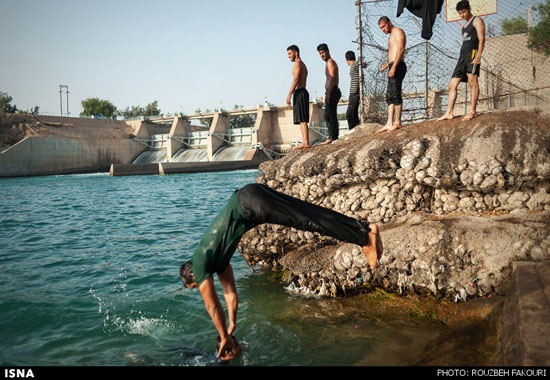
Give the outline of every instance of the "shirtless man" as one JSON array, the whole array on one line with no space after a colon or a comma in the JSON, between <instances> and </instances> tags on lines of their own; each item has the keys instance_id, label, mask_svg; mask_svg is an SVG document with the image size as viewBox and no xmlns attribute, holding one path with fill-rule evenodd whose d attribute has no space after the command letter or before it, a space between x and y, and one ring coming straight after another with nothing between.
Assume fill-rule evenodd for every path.
<instances>
[{"instance_id":1,"label":"shirtless man","mask_svg":"<svg viewBox=\"0 0 550 380\"><path fill-rule=\"evenodd\" d=\"M300 58L299 48L295 45L292 45L287 48L288 57L294 64L292 71L293 79L290 90L287 97L286 104L291 105L291 97L293 97L293 116L294 124L300 126L302 137L302 142L296 149L310 148L308 128L309 116L309 94L306 88L306 84L308 72L306 66Z\"/></svg>"},{"instance_id":2,"label":"shirtless man","mask_svg":"<svg viewBox=\"0 0 550 380\"><path fill-rule=\"evenodd\" d=\"M329 144L338 139L339 135L339 131L337 115L337 109L338 103L341 97L341 92L338 87L339 81L339 71L336 62L331 58L328 46L323 43L318 46L317 49L322 60L326 62L326 67L325 72L326 76L325 91L326 89L325 100L325 107L324 118L328 126L329 138L320 144L322 145Z\"/></svg>"},{"instance_id":3,"label":"shirtless man","mask_svg":"<svg viewBox=\"0 0 550 380\"><path fill-rule=\"evenodd\" d=\"M236 330L237 318L238 300L234 275L230 261L243 234L255 226L266 223L276 224L333 237L339 241L351 243L360 246L371 269L375 268L383 253L383 246L379 230L377 225L355 219L326 208L312 204L276 191L262 184L255 183L247 185L233 193L227 204L210 225L193 253L192 260L185 263L180 267L180 278L186 288L198 288L203 298L205 306L218 332L220 339L217 357L226 360L233 359L242 349L232 334ZM218 279L221 284L230 322L227 324L224 310L217 295L213 278L214 274L218 274Z\"/></svg>"},{"instance_id":4,"label":"shirtless man","mask_svg":"<svg viewBox=\"0 0 550 380\"><path fill-rule=\"evenodd\" d=\"M403 30L397 27L393 26L388 17L384 16L378 20L378 26L385 34L389 34L388 49L388 61L382 66L380 71L382 72L389 68L386 101L388 105L388 117L386 125L377 132L387 131L391 132L401 127L402 101L402 83L407 71L407 67L404 61L404 54L406 43L406 36ZM395 113L395 124L393 121Z\"/></svg>"},{"instance_id":5,"label":"shirtless man","mask_svg":"<svg viewBox=\"0 0 550 380\"><path fill-rule=\"evenodd\" d=\"M445 114L437 120L450 120L454 118L453 111L457 95L457 90L459 83L467 81L470 86L471 96L471 108L469 113L462 118L463 121L470 120L477 116L476 110L479 93L479 85L478 80L482 53L484 49L485 39L485 26L482 19L472 15L470 5L468 1L461 1L456 4L456 9L462 19L466 21L462 29L463 44L461 48L458 62L452 75L452 78L449 84L448 108Z\"/></svg>"}]
</instances>

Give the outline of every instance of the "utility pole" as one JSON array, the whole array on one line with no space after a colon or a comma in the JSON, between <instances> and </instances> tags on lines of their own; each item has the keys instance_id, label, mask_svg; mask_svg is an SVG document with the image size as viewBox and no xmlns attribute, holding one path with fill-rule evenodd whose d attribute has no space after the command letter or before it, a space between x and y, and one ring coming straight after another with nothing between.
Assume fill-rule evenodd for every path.
<instances>
[{"instance_id":1,"label":"utility pole","mask_svg":"<svg viewBox=\"0 0 550 380\"><path fill-rule=\"evenodd\" d=\"M60 85L59 91L60 101L60 113L61 117L63 115L62 100L62 85Z\"/></svg>"},{"instance_id":2,"label":"utility pole","mask_svg":"<svg viewBox=\"0 0 550 380\"><path fill-rule=\"evenodd\" d=\"M356 3L358 14L357 24L358 34L358 46L360 82L360 107L359 118L361 122L363 121L364 103L364 83L363 60L363 46L362 19L361 4L361 0L357 0Z\"/></svg>"},{"instance_id":3,"label":"utility pole","mask_svg":"<svg viewBox=\"0 0 550 380\"><path fill-rule=\"evenodd\" d=\"M69 116L69 94L68 85L60 85L59 93L60 95L60 106L61 116L63 115L62 98L63 89L67 90L66 91L66 96L67 112L67 116Z\"/></svg>"}]
</instances>

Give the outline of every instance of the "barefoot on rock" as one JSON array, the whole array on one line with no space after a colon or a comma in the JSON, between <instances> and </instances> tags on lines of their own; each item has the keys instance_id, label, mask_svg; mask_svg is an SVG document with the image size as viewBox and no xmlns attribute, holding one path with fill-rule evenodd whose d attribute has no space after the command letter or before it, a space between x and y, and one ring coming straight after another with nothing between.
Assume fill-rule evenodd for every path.
<instances>
[{"instance_id":1,"label":"barefoot on rock","mask_svg":"<svg viewBox=\"0 0 550 380\"><path fill-rule=\"evenodd\" d=\"M370 224L369 226L370 230L369 235L369 244L361 248L366 257L369 264L371 270L375 268L378 260L382 257L383 251L383 247L381 238L377 224Z\"/></svg>"},{"instance_id":2,"label":"barefoot on rock","mask_svg":"<svg viewBox=\"0 0 550 380\"><path fill-rule=\"evenodd\" d=\"M395 124L391 125L386 125L377 131L376 133L380 133L385 131L387 132L391 132L396 130L400 128L401 126L401 124Z\"/></svg>"},{"instance_id":3,"label":"barefoot on rock","mask_svg":"<svg viewBox=\"0 0 550 380\"><path fill-rule=\"evenodd\" d=\"M310 148L310 145L309 144L305 144L303 143L293 148L296 150L306 149Z\"/></svg>"},{"instance_id":4,"label":"barefoot on rock","mask_svg":"<svg viewBox=\"0 0 550 380\"><path fill-rule=\"evenodd\" d=\"M471 120L477 116L477 114L475 113L469 113L466 115L460 120L465 121Z\"/></svg>"}]
</instances>

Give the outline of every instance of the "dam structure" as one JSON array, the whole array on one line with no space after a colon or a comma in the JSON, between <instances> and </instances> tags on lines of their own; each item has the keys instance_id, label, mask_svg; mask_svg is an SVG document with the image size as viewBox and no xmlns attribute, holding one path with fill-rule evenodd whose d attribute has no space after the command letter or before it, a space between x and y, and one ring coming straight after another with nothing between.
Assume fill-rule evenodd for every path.
<instances>
[{"instance_id":1,"label":"dam structure","mask_svg":"<svg viewBox=\"0 0 550 380\"><path fill-rule=\"evenodd\" d=\"M110 174L114 176L122 175L184 173L202 171L219 171L257 168L261 162L279 158L291 151L293 147L300 144L302 139L299 126L293 124L293 112L291 107L264 106L252 109L197 114L189 116L179 116L127 122L134 128L133 139L143 146L143 151L128 163L111 165ZM318 144L327 138L326 124L323 119L323 107L317 103L310 103L310 119L309 128L310 144Z\"/></svg>"},{"instance_id":2,"label":"dam structure","mask_svg":"<svg viewBox=\"0 0 550 380\"><path fill-rule=\"evenodd\" d=\"M299 126L293 124L293 111L291 106L271 106L267 104L261 107L223 112L202 113L186 116L152 117L138 120L115 120L37 115L25 115L25 120L13 121L21 128L26 127L26 133L9 146L3 145L0 151L0 177L8 177L107 172L112 176L183 173L210 171L224 171L257 168L261 162L281 158L302 142L302 138ZM327 138L327 129L324 120L324 103L310 102L309 140L311 145L319 144ZM341 120L341 135L347 132L347 122Z\"/></svg>"}]
</instances>

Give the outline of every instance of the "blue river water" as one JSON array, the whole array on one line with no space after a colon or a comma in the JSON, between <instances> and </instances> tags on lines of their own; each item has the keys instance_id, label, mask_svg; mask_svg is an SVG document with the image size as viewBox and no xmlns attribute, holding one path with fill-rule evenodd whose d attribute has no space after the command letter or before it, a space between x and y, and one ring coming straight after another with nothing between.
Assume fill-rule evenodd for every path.
<instances>
[{"instance_id":1,"label":"blue river water","mask_svg":"<svg viewBox=\"0 0 550 380\"><path fill-rule=\"evenodd\" d=\"M162 176L111 177L104 173L96 174L0 179L0 321L0 365L171 365L208 366L221 364L215 357L215 340L217 335L198 291L183 288L178 276L179 264L189 259L204 230L230 197L232 191L255 180L258 171L249 171ZM272 274L254 270L236 253L232 259L240 300L236 336L245 348L243 355L231 362L233 366L406 364L407 351L417 349L411 341L431 330L432 326L403 325L402 321L378 323L364 315L342 313L342 300L308 298L289 293ZM388 362L388 351L394 355L394 362Z\"/></svg>"}]
</instances>

